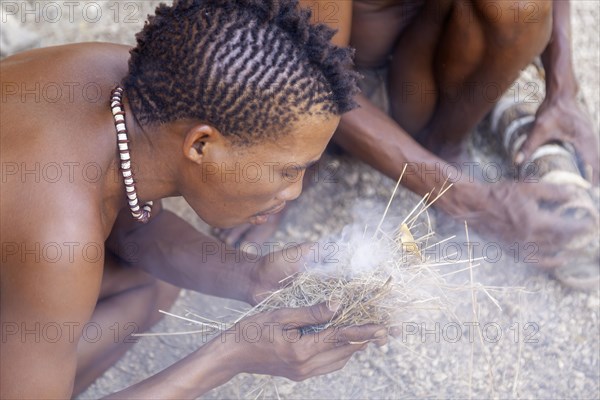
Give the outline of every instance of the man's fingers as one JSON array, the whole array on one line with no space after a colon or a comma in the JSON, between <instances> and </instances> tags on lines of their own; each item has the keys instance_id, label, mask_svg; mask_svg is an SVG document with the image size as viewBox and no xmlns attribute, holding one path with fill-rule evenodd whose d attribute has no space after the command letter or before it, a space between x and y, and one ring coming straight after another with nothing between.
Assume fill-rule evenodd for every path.
<instances>
[{"instance_id":1,"label":"man's fingers","mask_svg":"<svg viewBox=\"0 0 600 400\"><path fill-rule=\"evenodd\" d=\"M337 327L331 327L319 332L312 334L304 335L301 339L318 349L319 354L341 347L350 345L357 346L366 345L370 343L381 345L387 343L388 329L380 325L370 324L365 325L345 327L341 328Z\"/></svg>"},{"instance_id":2,"label":"man's fingers","mask_svg":"<svg viewBox=\"0 0 600 400\"><path fill-rule=\"evenodd\" d=\"M342 369L356 351L364 350L367 346L366 344L358 345L355 344L342 346L335 349L319 353L311 359L309 363L301 370L299 375L296 380L303 380L307 378L330 373Z\"/></svg>"},{"instance_id":3,"label":"man's fingers","mask_svg":"<svg viewBox=\"0 0 600 400\"><path fill-rule=\"evenodd\" d=\"M558 250L559 246L550 245L547 245L534 248L528 245L527 250L528 252L522 261L526 264L536 268L549 270L560 266L564 264L565 260Z\"/></svg>"},{"instance_id":4,"label":"man's fingers","mask_svg":"<svg viewBox=\"0 0 600 400\"><path fill-rule=\"evenodd\" d=\"M332 303L321 303L309 307L293 308L287 308L278 310L273 312L274 317L280 322L293 325L297 327L302 327L325 324L331 321L332 318L339 307L339 303L330 302Z\"/></svg>"},{"instance_id":5,"label":"man's fingers","mask_svg":"<svg viewBox=\"0 0 600 400\"><path fill-rule=\"evenodd\" d=\"M571 185L563 185L541 182L536 182L534 183L525 183L525 185L529 185L528 190L531 194L539 203L544 202L561 204L576 197L579 193L578 188Z\"/></svg>"},{"instance_id":6,"label":"man's fingers","mask_svg":"<svg viewBox=\"0 0 600 400\"><path fill-rule=\"evenodd\" d=\"M329 373L343 368L354 354L358 351L364 350L367 346L367 344L348 344L326 352L322 353L315 357L312 361L315 368L313 371L313 376L321 375Z\"/></svg>"},{"instance_id":7,"label":"man's fingers","mask_svg":"<svg viewBox=\"0 0 600 400\"><path fill-rule=\"evenodd\" d=\"M598 144L596 140L596 143L578 144L577 148L582 162L582 167L583 171L581 171L584 178L593 184L598 186L599 180L600 160L598 152Z\"/></svg>"},{"instance_id":8,"label":"man's fingers","mask_svg":"<svg viewBox=\"0 0 600 400\"><path fill-rule=\"evenodd\" d=\"M598 148L598 143L596 137L591 138L589 135L568 135L566 138L561 129L556 128L552 130L545 128L540 125L536 124L534 129L528 136L513 161L516 165L521 166L529 161L534 152L540 147L551 142L567 142L573 145L581 162L582 174L584 178L594 184L599 184L600 158Z\"/></svg>"},{"instance_id":9,"label":"man's fingers","mask_svg":"<svg viewBox=\"0 0 600 400\"><path fill-rule=\"evenodd\" d=\"M563 256L555 255L551 255L536 257L533 258L532 262L527 263L537 268L548 270L552 270L566 265L566 260Z\"/></svg>"},{"instance_id":10,"label":"man's fingers","mask_svg":"<svg viewBox=\"0 0 600 400\"><path fill-rule=\"evenodd\" d=\"M591 228L589 221L583 221L565 217L561 217L553 213L552 216L548 216L546 220L540 221L533 233L533 238L540 241L540 246L549 244L554 245L558 248L564 247L565 242L570 240L580 235L585 234L590 232Z\"/></svg>"},{"instance_id":11,"label":"man's fingers","mask_svg":"<svg viewBox=\"0 0 600 400\"><path fill-rule=\"evenodd\" d=\"M520 166L530 160L533 153L537 148L551 141L558 140L562 139L557 135L553 135L549 134L544 130L536 123L533 130L527 137L527 138L515 156L513 161L516 165Z\"/></svg>"},{"instance_id":12,"label":"man's fingers","mask_svg":"<svg viewBox=\"0 0 600 400\"><path fill-rule=\"evenodd\" d=\"M342 360L317 368L312 372L311 376L315 376L324 375L343 369L349 360L350 360L351 356Z\"/></svg>"},{"instance_id":13,"label":"man's fingers","mask_svg":"<svg viewBox=\"0 0 600 400\"><path fill-rule=\"evenodd\" d=\"M304 335L301 339L302 343L297 343L305 348L309 348L312 355L306 360L304 365L298 369L298 380L302 380L313 376L325 374L342 368L352 355L357 351L365 349L372 340L382 340L380 339L374 339L375 334L381 330L381 327L375 326L365 326L367 327L337 328L331 328L312 334ZM351 339L361 339L356 342ZM353 328L364 328L362 329L351 329Z\"/></svg>"},{"instance_id":14,"label":"man's fingers","mask_svg":"<svg viewBox=\"0 0 600 400\"><path fill-rule=\"evenodd\" d=\"M358 344L372 342L379 342L387 340L388 333L387 329L381 325L367 324L368 325L346 327L338 329L337 335L337 339L340 344Z\"/></svg>"},{"instance_id":15,"label":"man's fingers","mask_svg":"<svg viewBox=\"0 0 600 400\"><path fill-rule=\"evenodd\" d=\"M389 328L389 335L394 338L400 337L402 333L402 329L401 326L396 325Z\"/></svg>"},{"instance_id":16,"label":"man's fingers","mask_svg":"<svg viewBox=\"0 0 600 400\"><path fill-rule=\"evenodd\" d=\"M598 136L593 131L593 129L589 120L586 116L583 116L583 120L577 126L571 142L576 153L583 177L594 185L598 185L598 174L600 167L600 152Z\"/></svg>"},{"instance_id":17,"label":"man's fingers","mask_svg":"<svg viewBox=\"0 0 600 400\"><path fill-rule=\"evenodd\" d=\"M315 252L313 247L315 243L306 242L293 247L291 247L284 251L283 250L278 253L283 262L279 263L278 267L282 270L280 275L289 277L299 272L304 270L306 265L310 265L316 260L313 260L315 254L320 254L319 250ZM284 286L290 282L289 279L282 282Z\"/></svg>"}]
</instances>

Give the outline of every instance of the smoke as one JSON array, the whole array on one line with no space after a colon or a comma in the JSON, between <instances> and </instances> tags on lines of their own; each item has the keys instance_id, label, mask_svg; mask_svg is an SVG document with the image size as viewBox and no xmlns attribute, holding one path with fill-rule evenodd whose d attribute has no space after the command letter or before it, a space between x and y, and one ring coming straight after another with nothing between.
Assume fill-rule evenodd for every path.
<instances>
[{"instance_id":1,"label":"smoke","mask_svg":"<svg viewBox=\"0 0 600 400\"><path fill-rule=\"evenodd\" d=\"M343 227L341 231L321 238L319 242L321 258L318 262L310 267L332 274L342 274L349 278L355 276L376 271L393 259L395 249L389 238L382 238L381 234L376 235L375 231L383 213L383 208L376 206L371 202L359 200L354 204L352 214L352 222ZM382 226L382 230L393 231L394 223L399 224L400 217L389 217Z\"/></svg>"}]
</instances>

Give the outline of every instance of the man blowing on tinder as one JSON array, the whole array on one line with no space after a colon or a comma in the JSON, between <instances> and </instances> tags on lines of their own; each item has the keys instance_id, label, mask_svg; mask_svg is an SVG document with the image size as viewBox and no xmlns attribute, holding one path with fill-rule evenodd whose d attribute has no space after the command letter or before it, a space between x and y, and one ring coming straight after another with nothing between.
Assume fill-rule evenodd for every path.
<instances>
[{"instance_id":1,"label":"man blowing on tinder","mask_svg":"<svg viewBox=\"0 0 600 400\"><path fill-rule=\"evenodd\" d=\"M2 81L32 86L39 82L94 82L101 90L101 101L90 102L77 92L73 101L33 102L18 96L4 96L1 113L2 161L22 166L39 164L78 165L94 163L102 168L98 179L33 180L22 174L8 174L2 183L1 228L3 247L1 270L1 320L3 328L0 395L4 398L65 398L80 392L126 352L127 321L144 331L158 321L156 309L170 307L181 287L256 304L259 294L276 287L281 279L299 268L276 253L253 262L231 252L213 255L202 254L202 249L215 242L160 206L160 198L182 195L201 218L214 227L226 228L248 222L259 224L300 194L304 170L319 159L338 124L341 114L353 108L354 83L349 51L329 44L333 31L323 26L311 26L308 13L298 8L295 1L220 1L180 0L171 7L161 5L138 36L136 49L114 44L76 44L30 51L8 58L1 63ZM241 372L281 375L297 380L339 369L365 342L385 333L380 326L352 327L333 333L334 341L306 334L293 344L285 340L284 326L314 325L329 320L336 306L322 304L313 307L260 314L239 322L275 325L274 334L252 342L215 339L162 372L115 395L130 398L185 398L198 396ZM273 174L264 171L257 182L222 178L236 163L269 165ZM57 340L49 341L14 331L49 325L73 328L73 336L64 332ZM96 322L106 333L95 344L80 339L84 324ZM63 256L50 261L24 250L41 248L48 243L56 244ZM98 258L84 254L80 248L92 244L100 250ZM126 260L122 250L132 243L137 251ZM120 326L116 339L109 327ZM291 172L301 179L286 179Z\"/></svg>"}]
</instances>

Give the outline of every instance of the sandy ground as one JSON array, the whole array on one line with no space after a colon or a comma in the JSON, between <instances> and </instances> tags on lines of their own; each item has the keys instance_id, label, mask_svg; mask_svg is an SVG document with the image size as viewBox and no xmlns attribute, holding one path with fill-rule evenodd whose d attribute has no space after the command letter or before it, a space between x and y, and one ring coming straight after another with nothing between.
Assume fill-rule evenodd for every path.
<instances>
[{"instance_id":1,"label":"sandy ground","mask_svg":"<svg viewBox=\"0 0 600 400\"><path fill-rule=\"evenodd\" d=\"M280 378L243 375L208 393L205 398L286 398L293 399L354 398L472 397L477 398L598 398L600 387L600 304L599 291L584 293L566 289L549 276L511 261L515 254L505 254L494 262L484 262L475 272L475 281L483 285L500 288L494 292L499 308L480 292L477 296L479 310L477 321L485 328L483 340L468 328L473 321L470 299L456 299L456 319L452 320L443 315L407 316L406 324L421 328L414 334L405 334L381 349L372 347L352 359L343 371L297 383ZM326 156L323 162L335 176L323 176L292 205L276 238L282 241L314 241L339 231L353 220L353 216L381 212L391 193L394 183L367 166L343 156ZM59 16L49 1L10 2L2 0L4 10L13 5L38 7L40 22L36 24L34 15L27 15L26 29L39 35L38 44L42 46L81 41L111 41L131 44L145 17L157 2L79 2L71 20L66 8L61 6ZM157 372L198 348L203 342L199 335L142 338L119 362L92 385L80 398L97 398L133 384ZM577 75L581 84L581 102L589 110L597 132L599 128L599 47L600 3L596 1L573 1L574 58ZM171 311L182 315L188 308L209 318L230 314L225 307L244 308L242 304L184 291ZM201 230L208 229L180 199L171 199L166 204ZM417 196L402 190L393 205L392 215L403 216L418 200ZM163 320L153 331L158 332L178 331L191 328L182 322L172 318ZM460 274L454 278L459 283L469 277ZM461 333L459 340L454 328L458 322ZM459 226L446 229L460 234ZM7 33L3 29L3 52ZM2 19L4 26L12 22Z\"/></svg>"}]
</instances>

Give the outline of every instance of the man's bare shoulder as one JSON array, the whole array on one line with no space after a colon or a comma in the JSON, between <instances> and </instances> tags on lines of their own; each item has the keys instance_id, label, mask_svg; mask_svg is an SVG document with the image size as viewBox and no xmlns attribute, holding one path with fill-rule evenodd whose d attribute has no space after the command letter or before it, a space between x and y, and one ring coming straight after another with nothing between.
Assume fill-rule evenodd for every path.
<instances>
[{"instance_id":1,"label":"man's bare shoulder","mask_svg":"<svg viewBox=\"0 0 600 400\"><path fill-rule=\"evenodd\" d=\"M78 43L54 46L31 50L16 54L1 61L0 66L2 73L1 81L8 81L12 79L31 80L43 80L46 76L53 77L60 76L77 78L126 73L128 56L130 46L111 43L89 42L87 43Z\"/></svg>"},{"instance_id":2,"label":"man's bare shoulder","mask_svg":"<svg viewBox=\"0 0 600 400\"><path fill-rule=\"evenodd\" d=\"M88 218L99 218L102 199L101 190L114 155L115 140L111 116L108 107L111 86L126 73L128 48L121 45L84 43L30 51L9 58L2 62L2 106L0 110L0 128L2 167L2 210L3 226L9 219L20 226L56 217L56 224L61 225L67 218L82 221ZM88 227L94 226L95 220L87 223Z\"/></svg>"},{"instance_id":3,"label":"man's bare shoulder","mask_svg":"<svg viewBox=\"0 0 600 400\"><path fill-rule=\"evenodd\" d=\"M127 75L128 47L109 43L81 43L33 50L15 55L0 62L0 75L1 89L0 127L3 144L17 131L20 136L41 126L44 130L50 127L66 126L77 117L90 115L93 110L104 103L110 97L110 90Z\"/></svg>"},{"instance_id":4,"label":"man's bare shoulder","mask_svg":"<svg viewBox=\"0 0 600 400\"><path fill-rule=\"evenodd\" d=\"M127 66L129 47L110 43L80 43L32 50L12 56L0 62L1 99L3 119L14 115L25 116L30 115L33 119L37 115L46 114L50 111L55 115L61 111L67 111L73 115L82 107L95 105L107 98L109 90L120 82L127 73Z\"/></svg>"},{"instance_id":5,"label":"man's bare shoulder","mask_svg":"<svg viewBox=\"0 0 600 400\"><path fill-rule=\"evenodd\" d=\"M0 126L2 167L0 184L2 196L0 204L1 231L3 241L41 241L54 236L69 240L79 237L92 237L102 241L107 234L108 226L103 211L103 189L111 176L111 158L114 152L114 135L102 134L102 124L93 117L82 116L61 122L53 118L55 113L49 111L27 121L28 115L21 115L22 121L12 115L7 118L12 120L10 124L3 121ZM110 129L110 119L107 124Z\"/></svg>"}]
</instances>

